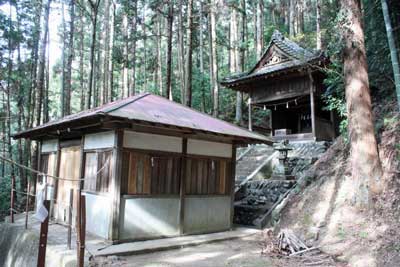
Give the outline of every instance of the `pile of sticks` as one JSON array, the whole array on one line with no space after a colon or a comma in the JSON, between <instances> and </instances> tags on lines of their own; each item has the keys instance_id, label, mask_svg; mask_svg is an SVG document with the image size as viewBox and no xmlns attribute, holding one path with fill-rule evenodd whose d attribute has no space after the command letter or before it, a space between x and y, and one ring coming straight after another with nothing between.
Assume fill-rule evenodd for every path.
<instances>
[{"instance_id":1,"label":"pile of sticks","mask_svg":"<svg viewBox=\"0 0 400 267\"><path fill-rule=\"evenodd\" d=\"M278 249L281 253L281 254L289 256L290 255L309 249L306 244L295 235L292 230L288 229L283 229L278 235Z\"/></svg>"},{"instance_id":2,"label":"pile of sticks","mask_svg":"<svg viewBox=\"0 0 400 267\"><path fill-rule=\"evenodd\" d=\"M320 251L318 247L309 247L299 238L295 235L293 231L289 229L285 229L281 230L277 237L274 236L272 230L268 229L263 232L263 236L262 253L271 256L286 257L295 260L300 263L301 262L303 266L337 266L335 262L331 256Z\"/></svg>"}]
</instances>

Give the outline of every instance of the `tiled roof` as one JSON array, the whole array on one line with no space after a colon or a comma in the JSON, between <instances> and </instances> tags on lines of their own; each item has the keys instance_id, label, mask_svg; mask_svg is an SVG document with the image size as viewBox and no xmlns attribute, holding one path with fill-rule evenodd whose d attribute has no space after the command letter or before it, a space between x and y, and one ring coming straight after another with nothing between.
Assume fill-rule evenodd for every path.
<instances>
[{"instance_id":1,"label":"tiled roof","mask_svg":"<svg viewBox=\"0 0 400 267\"><path fill-rule=\"evenodd\" d=\"M311 65L320 60L325 58L321 51L311 51L307 49L303 48L296 43L285 37L278 31L276 30L273 34L270 42L262 57L260 59L250 71L236 74L221 80L221 85L228 85L232 83L240 82L248 79L257 77L261 76L265 76L274 73L278 73L282 71L293 69L306 66L309 64ZM268 52L273 45L275 45L287 55L289 59L288 61L284 61L280 63L259 67L261 61L266 57Z\"/></svg>"}]
</instances>

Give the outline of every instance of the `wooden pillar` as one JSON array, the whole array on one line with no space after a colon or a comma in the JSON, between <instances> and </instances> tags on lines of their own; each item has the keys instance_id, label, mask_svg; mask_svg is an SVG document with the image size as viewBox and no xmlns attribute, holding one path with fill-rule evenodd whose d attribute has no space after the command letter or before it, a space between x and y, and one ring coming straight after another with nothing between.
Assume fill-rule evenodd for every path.
<instances>
[{"instance_id":1,"label":"wooden pillar","mask_svg":"<svg viewBox=\"0 0 400 267\"><path fill-rule=\"evenodd\" d=\"M82 205L81 190L82 190L84 185L84 181L82 180L78 182L77 188L78 187L76 199L77 199L76 212L76 228L77 236L76 240L77 246L77 266L81 267L82 266L83 266L81 261L82 255L82 238L81 240L82 234L81 236L82 228L81 230L82 222L82 208L81 210ZM84 147L85 139L84 134L81 138L80 149L80 156L79 175L80 179L84 178L85 169L84 156Z\"/></svg>"},{"instance_id":2,"label":"wooden pillar","mask_svg":"<svg viewBox=\"0 0 400 267\"><path fill-rule=\"evenodd\" d=\"M234 141L232 144L232 149L231 168L231 206L230 227L232 230L233 226L234 210L235 189L235 185L236 167L236 145Z\"/></svg>"},{"instance_id":3,"label":"wooden pillar","mask_svg":"<svg viewBox=\"0 0 400 267\"><path fill-rule=\"evenodd\" d=\"M272 138L274 134L273 131L274 131L273 126L273 120L272 122L273 118L273 111L274 110L270 109L270 114L269 112L270 116L270 124L271 136Z\"/></svg>"},{"instance_id":4,"label":"wooden pillar","mask_svg":"<svg viewBox=\"0 0 400 267\"><path fill-rule=\"evenodd\" d=\"M251 96L249 96L248 103L248 127L249 131L252 131L252 103Z\"/></svg>"},{"instance_id":5,"label":"wooden pillar","mask_svg":"<svg viewBox=\"0 0 400 267\"><path fill-rule=\"evenodd\" d=\"M58 138L57 143L56 166L54 175L58 177L59 177L61 160L61 154L60 141ZM55 179L54 182L54 194L53 198L55 199L56 205L57 203L58 195L59 179ZM54 205L53 203L53 208L51 208L53 215L51 215L57 219L58 213L58 205L57 205L55 210Z\"/></svg>"},{"instance_id":6,"label":"wooden pillar","mask_svg":"<svg viewBox=\"0 0 400 267\"><path fill-rule=\"evenodd\" d=\"M184 235L184 213L185 193L186 183L185 185L186 177L186 172L187 152L187 138L183 138L182 141L182 159L181 164L180 185L180 192L179 213L179 231L180 235Z\"/></svg>"},{"instance_id":7,"label":"wooden pillar","mask_svg":"<svg viewBox=\"0 0 400 267\"><path fill-rule=\"evenodd\" d=\"M120 202L121 204L121 186L122 164L123 142L123 129L119 129L115 131L115 138L113 151L112 162L111 193L112 197L111 218L111 222L109 230L109 239L116 242L119 238L120 211L121 207Z\"/></svg>"},{"instance_id":8,"label":"wooden pillar","mask_svg":"<svg viewBox=\"0 0 400 267\"><path fill-rule=\"evenodd\" d=\"M45 220L41 223L40 229L39 244L37 262L37 266L40 267L45 267L46 252L47 244L48 229L49 217L49 213ZM48 200L44 200L43 204L46 209L49 210L50 206L50 201Z\"/></svg>"},{"instance_id":9,"label":"wooden pillar","mask_svg":"<svg viewBox=\"0 0 400 267\"><path fill-rule=\"evenodd\" d=\"M314 94L314 90L315 86L314 85L314 81L312 76L310 72L309 74L310 82L310 100L311 112L311 116L312 134L314 139L316 139L315 118L315 107Z\"/></svg>"}]
</instances>

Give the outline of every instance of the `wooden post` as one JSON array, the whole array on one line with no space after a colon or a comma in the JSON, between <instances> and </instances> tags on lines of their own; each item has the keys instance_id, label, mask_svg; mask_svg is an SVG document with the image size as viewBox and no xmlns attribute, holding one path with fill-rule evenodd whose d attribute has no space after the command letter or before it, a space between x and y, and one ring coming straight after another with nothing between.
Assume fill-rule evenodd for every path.
<instances>
[{"instance_id":1,"label":"wooden post","mask_svg":"<svg viewBox=\"0 0 400 267\"><path fill-rule=\"evenodd\" d=\"M83 267L82 253L81 249L82 243L82 232L81 234L82 228L82 200L81 189L83 188L84 182L83 180L78 182L77 202L76 209L76 221L77 243L77 266L79 267ZM81 139L80 150L80 157L79 176L81 179L84 178L84 145L85 139L83 135Z\"/></svg>"},{"instance_id":2,"label":"wooden post","mask_svg":"<svg viewBox=\"0 0 400 267\"><path fill-rule=\"evenodd\" d=\"M37 266L40 267L45 267L46 249L47 243L48 225L49 219L49 215L48 215L44 222L41 223L40 232L39 246L38 255ZM50 203L50 201L45 199L43 205L44 203L45 208L49 211Z\"/></svg>"},{"instance_id":3,"label":"wooden post","mask_svg":"<svg viewBox=\"0 0 400 267\"><path fill-rule=\"evenodd\" d=\"M248 127L249 131L252 131L252 104L251 95L248 100Z\"/></svg>"},{"instance_id":4,"label":"wooden post","mask_svg":"<svg viewBox=\"0 0 400 267\"><path fill-rule=\"evenodd\" d=\"M316 139L315 119L315 111L314 94L314 83L313 78L311 73L309 73L310 83L310 97L311 115L312 133L314 140Z\"/></svg>"},{"instance_id":5,"label":"wooden post","mask_svg":"<svg viewBox=\"0 0 400 267\"><path fill-rule=\"evenodd\" d=\"M82 213L81 212L81 191L79 187L77 194L76 221L76 231L77 235L76 239L77 245L77 266L81 267L80 266L81 252L80 248L81 246L81 221L82 223L81 217Z\"/></svg>"},{"instance_id":6,"label":"wooden post","mask_svg":"<svg viewBox=\"0 0 400 267\"><path fill-rule=\"evenodd\" d=\"M84 195L80 195L80 202L79 200L80 206L78 211L79 225L79 231L77 231L77 234L79 241L77 248L78 258L78 267L84 267L85 244L86 228L86 210L85 197Z\"/></svg>"},{"instance_id":7,"label":"wooden post","mask_svg":"<svg viewBox=\"0 0 400 267\"><path fill-rule=\"evenodd\" d=\"M11 223L14 223L14 200L15 196L14 198L15 190L14 192L15 188L15 178L13 174L11 177L11 188L10 205L10 215Z\"/></svg>"},{"instance_id":8,"label":"wooden post","mask_svg":"<svg viewBox=\"0 0 400 267\"><path fill-rule=\"evenodd\" d=\"M60 142L61 141L57 140L56 164L55 173L54 175L58 177L60 172L61 157L61 153ZM54 182L54 193L53 197L55 200L55 202L57 205L58 193L59 180L55 179ZM56 218L57 220L58 214L58 205L56 206L57 208L56 210L53 203L53 208L52 213L55 219Z\"/></svg>"},{"instance_id":9,"label":"wooden post","mask_svg":"<svg viewBox=\"0 0 400 267\"><path fill-rule=\"evenodd\" d=\"M26 195L26 201L25 214L26 212L25 217L25 229L28 229L28 217L29 207L30 191L30 180L28 179Z\"/></svg>"},{"instance_id":10,"label":"wooden post","mask_svg":"<svg viewBox=\"0 0 400 267\"><path fill-rule=\"evenodd\" d=\"M180 192L179 213L179 231L180 235L184 235L184 209L186 185L185 182L186 172L187 152L187 138L183 138L182 141L182 160L181 164L180 185Z\"/></svg>"},{"instance_id":11,"label":"wooden post","mask_svg":"<svg viewBox=\"0 0 400 267\"><path fill-rule=\"evenodd\" d=\"M231 162L232 160L231 169L231 208L230 225L231 230L233 227L234 209L235 190L235 185L236 167L236 146L234 141L232 144L232 155Z\"/></svg>"},{"instance_id":12,"label":"wooden post","mask_svg":"<svg viewBox=\"0 0 400 267\"><path fill-rule=\"evenodd\" d=\"M73 200L73 191L74 191L71 187L70 192L70 198L68 220L68 232L67 241L68 249L71 249L71 244L72 226L72 218Z\"/></svg>"},{"instance_id":13,"label":"wooden post","mask_svg":"<svg viewBox=\"0 0 400 267\"><path fill-rule=\"evenodd\" d=\"M112 199L111 218L111 222L109 230L109 239L114 241L119 239L119 221L121 204L121 186L122 164L122 157L123 149L122 151L123 141L123 131L124 130L120 129L115 131L115 138L113 151L112 158L113 165L112 166L112 171L111 184L112 186L111 191Z\"/></svg>"}]
</instances>

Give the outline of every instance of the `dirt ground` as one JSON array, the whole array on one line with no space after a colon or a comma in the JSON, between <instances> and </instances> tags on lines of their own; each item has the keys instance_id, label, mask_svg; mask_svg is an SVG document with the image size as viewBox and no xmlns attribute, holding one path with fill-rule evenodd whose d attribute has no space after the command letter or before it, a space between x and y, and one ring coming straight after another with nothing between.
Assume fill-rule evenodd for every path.
<instances>
[{"instance_id":1,"label":"dirt ground","mask_svg":"<svg viewBox=\"0 0 400 267\"><path fill-rule=\"evenodd\" d=\"M109 266L115 267L119 266L144 267L263 267L299 267L304 266L295 260L289 260L285 258L273 258L265 255L261 255L261 235L254 235L249 237L212 243L191 247L139 255L122 257L112 256L105 258L97 258L91 261L91 266Z\"/></svg>"}]
</instances>

